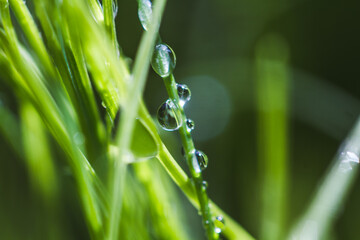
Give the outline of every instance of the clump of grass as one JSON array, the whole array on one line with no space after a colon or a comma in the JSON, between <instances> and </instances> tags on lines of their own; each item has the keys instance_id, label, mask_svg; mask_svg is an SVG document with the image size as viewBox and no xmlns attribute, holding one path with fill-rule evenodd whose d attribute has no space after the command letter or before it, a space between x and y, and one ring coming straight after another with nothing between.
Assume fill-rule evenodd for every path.
<instances>
[{"instance_id":1,"label":"clump of grass","mask_svg":"<svg viewBox=\"0 0 360 240\"><path fill-rule=\"evenodd\" d=\"M162 166L195 207L201 211L210 239L214 230L213 217L222 215L226 223L222 233L230 239L253 239L241 227L209 200L202 186L202 176L191 168L192 180L182 170L161 141L155 125L142 100L142 94L154 47L156 43L162 15L166 1L159 0L154 3L149 27L142 37L135 60L133 70L129 68L117 42L114 21L114 1L104 0L102 7L96 0L55 0L47 1L35 0L33 14L22 0L0 0L0 8L2 28L0 30L0 64L2 80L12 91L18 106L14 109L1 104L0 108L1 122L0 128L20 158L24 159L33 187L49 206L57 205L62 177L56 160L51 151L54 140L64 153L66 161L61 163L69 168L73 179L89 234L94 239L149 239L154 238L191 239L186 232L182 232L184 222L175 209L180 207L171 184L163 183L165 177L154 159L158 159ZM182 109L181 116L184 123L180 129L189 165L194 148L185 124L186 118ZM166 79L169 95L174 101L178 101L174 78L171 76ZM49 235L55 235L62 230L49 228ZM12 13L15 17L19 28L14 28ZM151 208L151 217L146 214L147 208ZM150 227L143 222L151 218ZM13 131L8 130L9 125L13 127ZM102 104L106 108L103 115ZM144 162L138 162L143 159L150 159Z\"/></svg>"}]
</instances>

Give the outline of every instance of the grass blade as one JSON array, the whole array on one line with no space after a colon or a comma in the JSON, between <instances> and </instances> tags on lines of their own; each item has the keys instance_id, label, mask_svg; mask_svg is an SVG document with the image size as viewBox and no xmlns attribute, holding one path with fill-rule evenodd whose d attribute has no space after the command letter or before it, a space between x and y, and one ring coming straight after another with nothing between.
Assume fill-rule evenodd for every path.
<instances>
[{"instance_id":1,"label":"grass blade","mask_svg":"<svg viewBox=\"0 0 360 240\"><path fill-rule=\"evenodd\" d=\"M360 148L360 119L359 119L351 132L340 148L336 157L335 157L331 166L314 196L310 204L291 231L288 237L289 240L312 240L323 239L335 220L345 200L358 173Z\"/></svg>"},{"instance_id":2,"label":"grass blade","mask_svg":"<svg viewBox=\"0 0 360 240\"><path fill-rule=\"evenodd\" d=\"M272 240L283 239L286 209L287 204L286 201L288 180L287 157L288 141L287 137L288 93L288 70L287 66L288 56L288 50L284 41L277 36L272 35L262 38L259 43L256 50L257 96L258 118L258 132L257 137L258 141L259 163L259 177L261 180L261 201L262 206L261 219L261 239L268 240Z\"/></svg>"},{"instance_id":3,"label":"grass blade","mask_svg":"<svg viewBox=\"0 0 360 240\"><path fill-rule=\"evenodd\" d=\"M120 120L120 125L116 137L116 142L119 147L119 157L121 158L116 160L113 178L112 197L110 208L109 240L114 240L118 238L118 229L121 213L121 198L123 186L118 183L124 184L124 181L120 182L122 180L124 172L124 167L122 158L124 158L129 150L135 119L137 117L140 101L149 67L150 59L152 55L157 35L159 30L161 19L165 6L166 0L157 0L154 5L154 12L149 31L145 32L142 38L136 57L132 76L133 80L129 88L129 94L122 114Z\"/></svg>"}]
</instances>

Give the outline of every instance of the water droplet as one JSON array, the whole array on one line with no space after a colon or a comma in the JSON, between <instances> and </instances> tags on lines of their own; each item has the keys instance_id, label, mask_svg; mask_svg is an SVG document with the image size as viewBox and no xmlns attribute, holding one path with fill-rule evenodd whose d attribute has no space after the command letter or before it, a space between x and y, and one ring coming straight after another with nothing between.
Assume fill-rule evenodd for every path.
<instances>
[{"instance_id":1,"label":"water droplet","mask_svg":"<svg viewBox=\"0 0 360 240\"><path fill-rule=\"evenodd\" d=\"M359 164L359 159L358 155L353 152L349 151L345 151L347 152L342 152L340 155L340 159L339 170L343 172L347 172L352 170L354 166L355 165Z\"/></svg>"},{"instance_id":2,"label":"water droplet","mask_svg":"<svg viewBox=\"0 0 360 240\"><path fill-rule=\"evenodd\" d=\"M202 184L202 189L205 191L208 187L208 183L205 181L203 181Z\"/></svg>"},{"instance_id":3,"label":"water droplet","mask_svg":"<svg viewBox=\"0 0 360 240\"><path fill-rule=\"evenodd\" d=\"M151 63L153 70L160 76L164 78L164 77L168 77L173 71L175 67L176 63L176 58L175 54L171 48L167 45L162 43L157 45L156 45L152 58Z\"/></svg>"},{"instance_id":4,"label":"water droplet","mask_svg":"<svg viewBox=\"0 0 360 240\"><path fill-rule=\"evenodd\" d=\"M107 108L105 102L103 100L101 103L102 107L106 109Z\"/></svg>"},{"instance_id":5,"label":"water droplet","mask_svg":"<svg viewBox=\"0 0 360 240\"><path fill-rule=\"evenodd\" d=\"M193 155L192 162L192 166L194 170L197 175L198 176L199 176L202 170L201 166L200 166L198 158L196 154L197 151L195 151L195 153Z\"/></svg>"},{"instance_id":6,"label":"water droplet","mask_svg":"<svg viewBox=\"0 0 360 240\"><path fill-rule=\"evenodd\" d=\"M177 106L170 100L167 100L166 102L162 104L158 110L157 116L159 124L161 125L163 129L169 131L173 131L179 129L182 124L181 115L181 113Z\"/></svg>"},{"instance_id":7,"label":"water droplet","mask_svg":"<svg viewBox=\"0 0 360 240\"><path fill-rule=\"evenodd\" d=\"M194 121L190 119L186 119L186 123L187 129L190 133L193 129L194 131L195 126L195 122Z\"/></svg>"},{"instance_id":8,"label":"water droplet","mask_svg":"<svg viewBox=\"0 0 360 240\"><path fill-rule=\"evenodd\" d=\"M219 230L224 229L225 225L225 221L223 217L224 216L217 216L215 219L214 223L215 227L221 229Z\"/></svg>"},{"instance_id":9,"label":"water droplet","mask_svg":"<svg viewBox=\"0 0 360 240\"><path fill-rule=\"evenodd\" d=\"M118 11L118 4L117 0L113 0L112 4L114 5L112 5L113 9L113 17L114 19L117 15Z\"/></svg>"},{"instance_id":10,"label":"water droplet","mask_svg":"<svg viewBox=\"0 0 360 240\"><path fill-rule=\"evenodd\" d=\"M195 158L197 159L198 165L199 165L201 170L203 170L207 168L208 162L208 158L202 151L196 150L195 153Z\"/></svg>"},{"instance_id":11,"label":"water droplet","mask_svg":"<svg viewBox=\"0 0 360 240\"><path fill-rule=\"evenodd\" d=\"M150 25L152 16L152 2L149 0L139 0L138 3L138 13L139 19L144 29L145 30L147 31Z\"/></svg>"},{"instance_id":12,"label":"water droplet","mask_svg":"<svg viewBox=\"0 0 360 240\"><path fill-rule=\"evenodd\" d=\"M180 105L183 107L187 101L188 102L191 98L191 92L187 85L183 84L176 84L178 94L180 102Z\"/></svg>"}]
</instances>

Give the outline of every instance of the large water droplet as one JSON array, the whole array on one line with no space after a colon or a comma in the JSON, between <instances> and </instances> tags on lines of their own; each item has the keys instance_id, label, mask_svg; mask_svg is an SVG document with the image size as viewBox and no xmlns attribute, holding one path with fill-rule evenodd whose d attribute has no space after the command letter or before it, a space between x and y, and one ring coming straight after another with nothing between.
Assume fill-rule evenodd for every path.
<instances>
[{"instance_id":1,"label":"large water droplet","mask_svg":"<svg viewBox=\"0 0 360 240\"><path fill-rule=\"evenodd\" d=\"M151 63L153 70L160 76L164 78L164 77L168 77L173 71L175 67L176 63L176 58L175 54L171 48L167 45L162 43L157 45L156 44L155 49L152 58Z\"/></svg>"},{"instance_id":2,"label":"large water droplet","mask_svg":"<svg viewBox=\"0 0 360 240\"><path fill-rule=\"evenodd\" d=\"M149 0L139 0L138 3L138 13L139 19L144 29L144 30L148 30L149 27L151 22L152 14L152 2Z\"/></svg>"},{"instance_id":3,"label":"large water droplet","mask_svg":"<svg viewBox=\"0 0 360 240\"><path fill-rule=\"evenodd\" d=\"M182 123L181 117L181 113L177 106L170 100L167 100L166 102L162 104L158 110L157 116L159 124L163 127L162 128L168 131L173 131L179 129Z\"/></svg>"},{"instance_id":4,"label":"large water droplet","mask_svg":"<svg viewBox=\"0 0 360 240\"><path fill-rule=\"evenodd\" d=\"M208 162L208 158L202 151L198 150L196 150L195 153L195 158L197 159L198 165L199 165L201 170L203 170L207 168Z\"/></svg>"},{"instance_id":5,"label":"large water droplet","mask_svg":"<svg viewBox=\"0 0 360 240\"><path fill-rule=\"evenodd\" d=\"M190 119L186 119L186 123L187 129L190 133L193 129L194 131L195 126L195 122L194 121Z\"/></svg>"},{"instance_id":6,"label":"large water droplet","mask_svg":"<svg viewBox=\"0 0 360 240\"><path fill-rule=\"evenodd\" d=\"M187 85L183 84L176 84L178 94L180 103L178 103L182 106L184 106L186 102L188 102L191 98L191 92Z\"/></svg>"},{"instance_id":7,"label":"large water droplet","mask_svg":"<svg viewBox=\"0 0 360 240\"><path fill-rule=\"evenodd\" d=\"M113 2L112 8L113 6L113 17L114 19L117 15L118 11L118 2L117 1L119 0L113 0L112 4Z\"/></svg>"}]
</instances>

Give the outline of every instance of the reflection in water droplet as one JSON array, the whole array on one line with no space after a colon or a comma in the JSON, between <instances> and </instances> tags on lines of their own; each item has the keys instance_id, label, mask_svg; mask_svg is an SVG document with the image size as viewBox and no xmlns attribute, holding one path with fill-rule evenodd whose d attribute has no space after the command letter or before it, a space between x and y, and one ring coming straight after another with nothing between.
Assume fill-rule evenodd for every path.
<instances>
[{"instance_id":1,"label":"reflection in water droplet","mask_svg":"<svg viewBox=\"0 0 360 240\"><path fill-rule=\"evenodd\" d=\"M342 152L340 155L340 159L339 170L342 172L347 172L352 170L354 166L355 165L359 164L359 159L358 155L353 152L349 151L345 151L347 152Z\"/></svg>"},{"instance_id":2,"label":"reflection in water droplet","mask_svg":"<svg viewBox=\"0 0 360 240\"><path fill-rule=\"evenodd\" d=\"M162 104L158 110L157 117L159 123L162 127L165 130L169 131L173 131L179 129L182 123L181 117L181 113L179 109L177 107L171 100L167 100L166 102Z\"/></svg>"},{"instance_id":3,"label":"reflection in water droplet","mask_svg":"<svg viewBox=\"0 0 360 240\"><path fill-rule=\"evenodd\" d=\"M179 104L183 107L187 101L188 102L191 98L191 92L187 85L183 84L176 84L178 94L179 98Z\"/></svg>"},{"instance_id":4,"label":"reflection in water droplet","mask_svg":"<svg viewBox=\"0 0 360 240\"><path fill-rule=\"evenodd\" d=\"M149 0L139 0L138 3L138 13L139 19L144 29L144 30L148 30L149 27L151 22L152 14L152 2Z\"/></svg>"},{"instance_id":5,"label":"reflection in water droplet","mask_svg":"<svg viewBox=\"0 0 360 240\"><path fill-rule=\"evenodd\" d=\"M190 119L186 119L186 123L187 129L190 133L193 129L194 131L195 126L195 122L194 121Z\"/></svg>"},{"instance_id":6,"label":"reflection in water droplet","mask_svg":"<svg viewBox=\"0 0 360 240\"><path fill-rule=\"evenodd\" d=\"M175 54L171 48L168 45L164 44L159 44L155 46L155 49L152 57L151 64L154 71L160 76L164 78L164 77L168 77L173 71L175 67L176 63L176 58Z\"/></svg>"},{"instance_id":7,"label":"reflection in water droplet","mask_svg":"<svg viewBox=\"0 0 360 240\"><path fill-rule=\"evenodd\" d=\"M215 232L216 234L220 234L221 233L221 229L219 228L215 228Z\"/></svg>"},{"instance_id":8,"label":"reflection in water droplet","mask_svg":"<svg viewBox=\"0 0 360 240\"><path fill-rule=\"evenodd\" d=\"M197 160L199 167L200 165L201 170L203 170L207 168L208 164L208 158L202 151L198 150L195 151L195 156Z\"/></svg>"}]
</instances>

